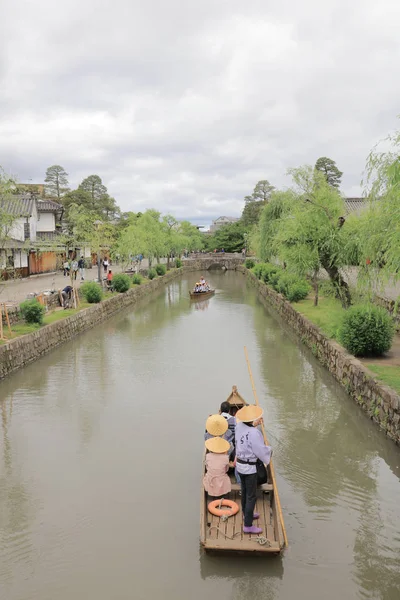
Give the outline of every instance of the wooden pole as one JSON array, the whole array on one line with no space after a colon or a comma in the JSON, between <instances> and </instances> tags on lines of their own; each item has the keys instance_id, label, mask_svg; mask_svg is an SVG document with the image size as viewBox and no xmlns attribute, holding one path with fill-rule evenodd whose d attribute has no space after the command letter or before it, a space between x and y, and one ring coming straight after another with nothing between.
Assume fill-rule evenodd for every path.
<instances>
[{"instance_id":1,"label":"wooden pole","mask_svg":"<svg viewBox=\"0 0 400 600\"><path fill-rule=\"evenodd\" d=\"M288 541L281 506L278 490L276 483L274 467L272 457L270 461L270 466L271 476L275 494L279 517L282 528L284 539L285 546L288 546ZM250 364L246 347L244 347L245 356L249 373L252 388L255 400L257 406L259 406L259 402L253 378ZM265 424L261 423L261 427L265 443L269 446L265 430L264 425Z\"/></svg>"},{"instance_id":2,"label":"wooden pole","mask_svg":"<svg viewBox=\"0 0 400 600\"><path fill-rule=\"evenodd\" d=\"M7 322L10 335L11 336L12 336L12 332L9 319L6 303L4 303L4 309Z\"/></svg>"},{"instance_id":3,"label":"wooden pole","mask_svg":"<svg viewBox=\"0 0 400 600\"><path fill-rule=\"evenodd\" d=\"M0 303L0 339L2 340L4 339L3 334L3 326L2 311L2 307Z\"/></svg>"}]
</instances>

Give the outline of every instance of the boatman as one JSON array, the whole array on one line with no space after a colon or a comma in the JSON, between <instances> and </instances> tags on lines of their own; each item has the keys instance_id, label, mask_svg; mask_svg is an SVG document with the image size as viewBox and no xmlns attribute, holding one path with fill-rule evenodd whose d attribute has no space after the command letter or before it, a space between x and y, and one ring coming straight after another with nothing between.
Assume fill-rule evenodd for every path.
<instances>
[{"instance_id":1,"label":"boatman","mask_svg":"<svg viewBox=\"0 0 400 600\"><path fill-rule=\"evenodd\" d=\"M236 467L240 476L241 484L241 492L242 510L244 517L244 523L243 532L250 534L260 534L262 529L253 525L253 520L258 519L260 514L254 512L256 502L257 482L257 458L267 466L271 460L272 450L270 446L265 445L262 433L257 427L262 421L263 410L259 407L254 405L247 405L240 409L236 414L236 427L235 436L236 458Z\"/></svg>"}]
</instances>

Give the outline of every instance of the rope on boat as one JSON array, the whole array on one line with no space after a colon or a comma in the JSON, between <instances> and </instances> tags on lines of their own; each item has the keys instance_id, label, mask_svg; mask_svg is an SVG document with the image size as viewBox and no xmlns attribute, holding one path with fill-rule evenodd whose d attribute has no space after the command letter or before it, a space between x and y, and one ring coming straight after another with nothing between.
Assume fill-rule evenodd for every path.
<instances>
[{"instance_id":1,"label":"rope on boat","mask_svg":"<svg viewBox=\"0 0 400 600\"><path fill-rule=\"evenodd\" d=\"M271 544L269 540L264 536L256 536L258 537L252 540L255 541L261 545L267 545L269 548L271 545Z\"/></svg>"},{"instance_id":2,"label":"rope on boat","mask_svg":"<svg viewBox=\"0 0 400 600\"><path fill-rule=\"evenodd\" d=\"M241 534L241 531L236 532L233 536L230 536L223 531L217 526L213 526L209 527L209 532L213 529L215 529L221 533L224 537L233 541L235 537L236 536ZM256 538L252 538L251 542L252 541L256 542L260 545L267 545L267 547L270 547L271 545L270 541L264 536L257 536ZM227 516L225 520L227 520Z\"/></svg>"},{"instance_id":3,"label":"rope on boat","mask_svg":"<svg viewBox=\"0 0 400 600\"><path fill-rule=\"evenodd\" d=\"M210 531L215 528L216 529L227 538L231 540L234 540L235 536L240 535L241 533L240 531L236 532L233 536L230 536L228 535L217 526L214 525L209 528L209 532Z\"/></svg>"}]
</instances>

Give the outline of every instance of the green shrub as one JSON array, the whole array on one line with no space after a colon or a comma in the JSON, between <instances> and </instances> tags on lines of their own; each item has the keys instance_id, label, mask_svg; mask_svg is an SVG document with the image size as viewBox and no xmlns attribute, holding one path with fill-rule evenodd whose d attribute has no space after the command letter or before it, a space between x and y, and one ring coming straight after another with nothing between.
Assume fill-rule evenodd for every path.
<instances>
[{"instance_id":1,"label":"green shrub","mask_svg":"<svg viewBox=\"0 0 400 600\"><path fill-rule=\"evenodd\" d=\"M290 286L298 281L298 277L294 274L285 272L281 272L277 281L276 286L277 291L286 296L288 292Z\"/></svg>"},{"instance_id":2,"label":"green shrub","mask_svg":"<svg viewBox=\"0 0 400 600\"><path fill-rule=\"evenodd\" d=\"M274 265L270 263L266 263L262 265L261 275L261 279L266 283L270 283L270 277L278 273L282 273L282 272L281 268L276 265Z\"/></svg>"},{"instance_id":3,"label":"green shrub","mask_svg":"<svg viewBox=\"0 0 400 600\"><path fill-rule=\"evenodd\" d=\"M352 307L345 312L341 325L338 331L338 340L347 350L355 356L380 356L389 350L391 346L394 334L394 325L392 317L383 308L372 305L360 305Z\"/></svg>"},{"instance_id":4,"label":"green shrub","mask_svg":"<svg viewBox=\"0 0 400 600\"><path fill-rule=\"evenodd\" d=\"M276 283L275 289L281 293L291 302L297 302L307 297L307 296L310 291L311 287L307 281L293 274L289 273L281 272L279 278Z\"/></svg>"},{"instance_id":5,"label":"green shrub","mask_svg":"<svg viewBox=\"0 0 400 600\"><path fill-rule=\"evenodd\" d=\"M157 276L157 272L156 271L154 268L151 268L148 273L148 277L151 281L152 280Z\"/></svg>"},{"instance_id":6,"label":"green shrub","mask_svg":"<svg viewBox=\"0 0 400 600\"><path fill-rule=\"evenodd\" d=\"M116 274L115 276L114 274L112 281L112 285L113 289L117 292L122 293L126 292L130 287L130 279L128 275L124 274Z\"/></svg>"},{"instance_id":7,"label":"green shrub","mask_svg":"<svg viewBox=\"0 0 400 600\"><path fill-rule=\"evenodd\" d=\"M249 258L248 257L245 261L245 268L250 269L252 269L255 265L255 261L253 259Z\"/></svg>"},{"instance_id":8,"label":"green shrub","mask_svg":"<svg viewBox=\"0 0 400 600\"><path fill-rule=\"evenodd\" d=\"M167 270L166 267L166 265L162 264L157 264L155 268L156 272L159 276L165 275Z\"/></svg>"},{"instance_id":9,"label":"green shrub","mask_svg":"<svg viewBox=\"0 0 400 600\"><path fill-rule=\"evenodd\" d=\"M263 264L261 263L257 263L252 269L252 271L259 280L262 272Z\"/></svg>"},{"instance_id":10,"label":"green shrub","mask_svg":"<svg viewBox=\"0 0 400 600\"><path fill-rule=\"evenodd\" d=\"M103 294L101 287L97 283L93 282L86 282L81 285L80 289L84 297L88 303L98 303L102 300Z\"/></svg>"},{"instance_id":11,"label":"green shrub","mask_svg":"<svg viewBox=\"0 0 400 600\"><path fill-rule=\"evenodd\" d=\"M299 279L298 281L294 282L288 286L288 289L286 294L286 298L291 302L298 302L306 298L311 290L311 286L309 284L306 280Z\"/></svg>"},{"instance_id":12,"label":"green shrub","mask_svg":"<svg viewBox=\"0 0 400 600\"><path fill-rule=\"evenodd\" d=\"M132 278L132 284L136 285L140 285L142 282L142 276L138 273L136 274L134 274Z\"/></svg>"},{"instance_id":13,"label":"green shrub","mask_svg":"<svg viewBox=\"0 0 400 600\"><path fill-rule=\"evenodd\" d=\"M276 271L278 272L272 273L269 276L269 285L270 285L277 291L279 291L278 286L279 281L282 274L282 272L280 271Z\"/></svg>"},{"instance_id":14,"label":"green shrub","mask_svg":"<svg viewBox=\"0 0 400 600\"><path fill-rule=\"evenodd\" d=\"M182 262L178 257L175 261L175 267L177 268L181 268L182 266Z\"/></svg>"},{"instance_id":15,"label":"green shrub","mask_svg":"<svg viewBox=\"0 0 400 600\"><path fill-rule=\"evenodd\" d=\"M41 325L43 322L43 317L45 312L45 308L41 305L37 299L32 299L23 301L20 305L20 310L22 315L24 319L27 323L36 323Z\"/></svg>"}]
</instances>

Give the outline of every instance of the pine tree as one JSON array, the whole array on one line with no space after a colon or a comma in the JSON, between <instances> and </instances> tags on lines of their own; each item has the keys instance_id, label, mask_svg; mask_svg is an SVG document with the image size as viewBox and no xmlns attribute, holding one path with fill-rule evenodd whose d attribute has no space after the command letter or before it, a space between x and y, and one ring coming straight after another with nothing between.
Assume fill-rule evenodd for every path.
<instances>
[{"instance_id":1,"label":"pine tree","mask_svg":"<svg viewBox=\"0 0 400 600\"><path fill-rule=\"evenodd\" d=\"M47 195L56 197L58 201L61 201L62 196L69 191L68 174L62 166L58 165L54 165L49 167L46 171L45 184L45 190Z\"/></svg>"},{"instance_id":2,"label":"pine tree","mask_svg":"<svg viewBox=\"0 0 400 600\"><path fill-rule=\"evenodd\" d=\"M272 192L276 188L270 184L268 180L260 180L255 187L252 195L254 200L260 200L258 201L268 202Z\"/></svg>"},{"instance_id":3,"label":"pine tree","mask_svg":"<svg viewBox=\"0 0 400 600\"><path fill-rule=\"evenodd\" d=\"M338 168L333 160L329 158L325 157L320 157L316 162L315 169L323 173L325 177L328 184L332 187L338 189L341 183L341 178L343 174Z\"/></svg>"},{"instance_id":4,"label":"pine tree","mask_svg":"<svg viewBox=\"0 0 400 600\"><path fill-rule=\"evenodd\" d=\"M103 184L101 178L97 175L91 175L84 179L78 187L83 190L88 192L91 196L93 208L101 210L101 201L107 194L107 188Z\"/></svg>"}]
</instances>

